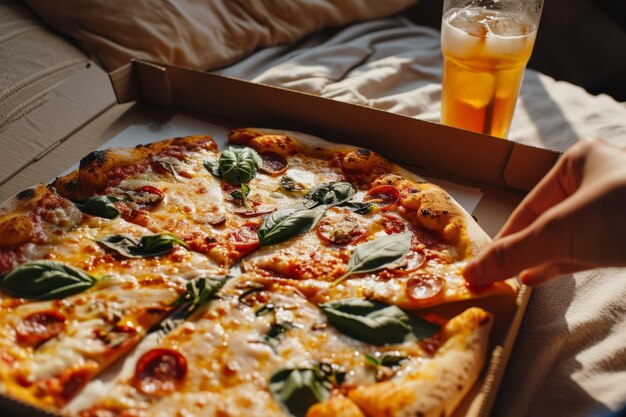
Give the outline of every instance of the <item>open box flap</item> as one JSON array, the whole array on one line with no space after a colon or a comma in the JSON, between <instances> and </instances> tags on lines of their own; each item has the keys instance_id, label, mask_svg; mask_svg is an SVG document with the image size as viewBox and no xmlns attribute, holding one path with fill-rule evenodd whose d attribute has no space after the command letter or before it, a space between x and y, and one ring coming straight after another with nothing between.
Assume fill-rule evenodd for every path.
<instances>
[{"instance_id":1,"label":"open box flap","mask_svg":"<svg viewBox=\"0 0 626 417\"><path fill-rule=\"evenodd\" d=\"M115 98L111 86L107 81L107 73L96 65L88 63L85 67L79 70L63 82L46 91L41 105L35 108L14 123L10 124L1 134L3 158L0 167L0 185L5 183L29 165L41 158L91 121L106 110L115 105Z\"/></svg>"},{"instance_id":2,"label":"open box flap","mask_svg":"<svg viewBox=\"0 0 626 417\"><path fill-rule=\"evenodd\" d=\"M441 134L442 125L359 105L347 103L273 86L269 86L177 66L158 64L141 60L135 60L130 64L111 73L111 79L119 104L140 99L145 102L203 113L209 113L225 119L244 120L247 124L303 131L341 143L352 144L374 149L395 162L450 174L490 184L528 191L542 178L558 159L559 153L446 126L445 135Z\"/></svg>"}]
</instances>

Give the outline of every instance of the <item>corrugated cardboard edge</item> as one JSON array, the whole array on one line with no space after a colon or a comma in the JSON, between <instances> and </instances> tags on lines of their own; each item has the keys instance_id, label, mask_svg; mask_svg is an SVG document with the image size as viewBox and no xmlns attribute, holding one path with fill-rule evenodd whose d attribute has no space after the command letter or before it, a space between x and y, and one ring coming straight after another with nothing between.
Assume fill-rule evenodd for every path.
<instances>
[{"instance_id":1,"label":"corrugated cardboard edge","mask_svg":"<svg viewBox=\"0 0 626 417\"><path fill-rule=\"evenodd\" d=\"M197 112L213 114L224 119L241 120L249 124L304 131L342 143L351 143L351 138L358 138L358 145L377 150L395 162L446 173L498 186L528 191L548 172L561 154L556 152L433 123L364 106L341 102L309 94L171 65L166 65L140 60L135 61L112 74L111 81L119 102L123 103L135 100ZM467 155L482 155L480 159L468 159ZM320 123L308 122L312 114ZM333 126L332 131L319 126ZM245 96L237 93L246 90ZM440 135L443 128L446 135ZM383 140L392 137L397 140Z\"/></svg>"},{"instance_id":2,"label":"corrugated cardboard edge","mask_svg":"<svg viewBox=\"0 0 626 417\"><path fill-rule=\"evenodd\" d=\"M88 63L85 67L46 93L47 98L43 104L11 125L0 134L2 142L4 155L4 162L0 168L0 185L5 183L33 162L41 158L68 138L77 131L108 109L115 105L115 98L111 86L107 81L107 73L93 63Z\"/></svg>"},{"instance_id":3,"label":"corrugated cardboard edge","mask_svg":"<svg viewBox=\"0 0 626 417\"><path fill-rule=\"evenodd\" d=\"M492 349L491 356L486 373L480 384L479 391L474 400L468 409L467 416L485 417L489 416L495 402L499 387L506 371L507 365L512 353L519 330L523 320L525 311L531 297L532 289L526 286L522 286L516 301L517 306L516 311L511 323L503 344L497 345Z\"/></svg>"}]
</instances>

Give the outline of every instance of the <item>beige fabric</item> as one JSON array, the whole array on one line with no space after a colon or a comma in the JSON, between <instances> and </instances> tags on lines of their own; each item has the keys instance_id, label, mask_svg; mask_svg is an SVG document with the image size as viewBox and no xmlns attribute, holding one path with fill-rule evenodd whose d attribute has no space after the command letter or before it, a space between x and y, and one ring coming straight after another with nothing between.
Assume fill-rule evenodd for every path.
<instances>
[{"instance_id":1,"label":"beige fabric","mask_svg":"<svg viewBox=\"0 0 626 417\"><path fill-rule=\"evenodd\" d=\"M42 104L46 101L51 89L86 64L88 58L67 41L52 33L35 19L23 6L17 4L12 0L2 0L0 4L0 132L8 125Z\"/></svg>"},{"instance_id":2,"label":"beige fabric","mask_svg":"<svg viewBox=\"0 0 626 417\"><path fill-rule=\"evenodd\" d=\"M492 417L595 417L626 403L626 268L593 271L567 276L535 290L504 380ZM261 51L231 67L221 70L223 74L290 88L335 99L373 107L432 121L438 121L440 112L441 74L442 57L439 48L439 32L415 25L403 19L395 18L356 24L345 29L313 36L294 47L276 47ZM529 70L526 74L511 131L514 140L563 151L581 138L599 136L626 147L626 109L608 96L593 96L578 87Z\"/></svg>"},{"instance_id":3,"label":"beige fabric","mask_svg":"<svg viewBox=\"0 0 626 417\"><path fill-rule=\"evenodd\" d=\"M96 55L108 71L127 63L133 56L202 69L211 69L229 64L259 48L291 42L307 34L327 26L333 26L395 13L412 4L414 0L190 0L73 0L23 0L54 28L73 37L84 50Z\"/></svg>"}]
</instances>

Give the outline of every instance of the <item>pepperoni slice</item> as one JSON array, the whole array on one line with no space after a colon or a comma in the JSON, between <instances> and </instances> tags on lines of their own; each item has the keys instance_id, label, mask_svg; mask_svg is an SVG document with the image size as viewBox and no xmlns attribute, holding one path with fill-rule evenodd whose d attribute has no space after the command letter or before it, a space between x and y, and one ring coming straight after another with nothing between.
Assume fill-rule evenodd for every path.
<instances>
[{"instance_id":1,"label":"pepperoni slice","mask_svg":"<svg viewBox=\"0 0 626 417\"><path fill-rule=\"evenodd\" d=\"M339 245L347 245L352 243L364 236L366 234L366 230L361 226L356 218L350 215L347 215L339 218L328 216L324 217L319 223L316 229L317 235L323 240L327 242Z\"/></svg>"},{"instance_id":2,"label":"pepperoni slice","mask_svg":"<svg viewBox=\"0 0 626 417\"><path fill-rule=\"evenodd\" d=\"M400 195L399 190L395 186L389 185L381 185L373 188L368 191L364 197L363 201L373 203L377 205L381 208L388 208L394 205L399 201Z\"/></svg>"},{"instance_id":3,"label":"pepperoni slice","mask_svg":"<svg viewBox=\"0 0 626 417\"><path fill-rule=\"evenodd\" d=\"M404 232L406 227L406 221L400 217L396 215L388 213L382 213L383 222L383 226L385 229L386 233L390 235Z\"/></svg>"},{"instance_id":4,"label":"pepperoni slice","mask_svg":"<svg viewBox=\"0 0 626 417\"><path fill-rule=\"evenodd\" d=\"M265 173L270 175L275 176L282 174L286 171L288 167L288 163L286 159L281 155L273 152L266 152L259 154L263 162L260 170Z\"/></svg>"},{"instance_id":5,"label":"pepperoni slice","mask_svg":"<svg viewBox=\"0 0 626 417\"><path fill-rule=\"evenodd\" d=\"M260 244L259 238L257 234L258 225L255 223L247 223L235 231L231 233L229 240L235 247L235 249L243 255L252 251L258 248Z\"/></svg>"},{"instance_id":6,"label":"pepperoni slice","mask_svg":"<svg viewBox=\"0 0 626 417\"><path fill-rule=\"evenodd\" d=\"M146 186L141 186L132 190L128 190L125 192L127 197L134 203L134 209L152 209L162 202L164 198L164 193L159 189L153 186L145 185Z\"/></svg>"},{"instance_id":7,"label":"pepperoni slice","mask_svg":"<svg viewBox=\"0 0 626 417\"><path fill-rule=\"evenodd\" d=\"M185 378L187 371L187 364L186 360L182 354L175 350L164 348L157 348L147 352L138 360L135 372L134 385L136 389L145 394L154 395L160 395L169 393L174 391L179 383Z\"/></svg>"},{"instance_id":8,"label":"pepperoni slice","mask_svg":"<svg viewBox=\"0 0 626 417\"><path fill-rule=\"evenodd\" d=\"M276 210L275 206L268 204L263 204L255 201L251 201L251 207L239 206L234 207L233 212L244 217L254 217L270 213Z\"/></svg>"},{"instance_id":9,"label":"pepperoni slice","mask_svg":"<svg viewBox=\"0 0 626 417\"><path fill-rule=\"evenodd\" d=\"M424 273L422 274L417 274L410 277L407 283L406 292L409 299L418 301L425 300L429 300L440 295L445 285L445 281L443 277L435 274L430 274Z\"/></svg>"},{"instance_id":10,"label":"pepperoni slice","mask_svg":"<svg viewBox=\"0 0 626 417\"><path fill-rule=\"evenodd\" d=\"M16 326L17 340L20 343L32 346L38 345L54 337L63 331L66 326L66 317L61 313L55 310L46 310L32 313L27 316Z\"/></svg>"},{"instance_id":11,"label":"pepperoni slice","mask_svg":"<svg viewBox=\"0 0 626 417\"><path fill-rule=\"evenodd\" d=\"M413 250L399 263L388 267L391 272L397 275L407 275L417 270L423 265L426 260L426 256L421 252Z\"/></svg>"}]
</instances>

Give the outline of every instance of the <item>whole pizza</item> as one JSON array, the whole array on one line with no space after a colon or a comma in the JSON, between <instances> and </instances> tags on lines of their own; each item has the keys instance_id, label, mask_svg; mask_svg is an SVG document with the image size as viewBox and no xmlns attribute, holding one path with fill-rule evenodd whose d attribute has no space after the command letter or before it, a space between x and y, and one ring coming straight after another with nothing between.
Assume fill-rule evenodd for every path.
<instances>
[{"instance_id":1,"label":"whole pizza","mask_svg":"<svg viewBox=\"0 0 626 417\"><path fill-rule=\"evenodd\" d=\"M81 160L79 169L50 183L22 191L0 207L0 393L59 414L86 417L201 416L359 416L450 416L479 376L486 359L492 314L474 306L451 318L433 313L433 309L490 296L516 297L517 285L509 281L478 289L468 288L461 274L466 261L490 241L472 218L442 189L393 164L373 151L337 144L300 133L245 128L228 131L229 146L219 151L211 136L178 137L143 146L95 151Z\"/></svg>"}]
</instances>

